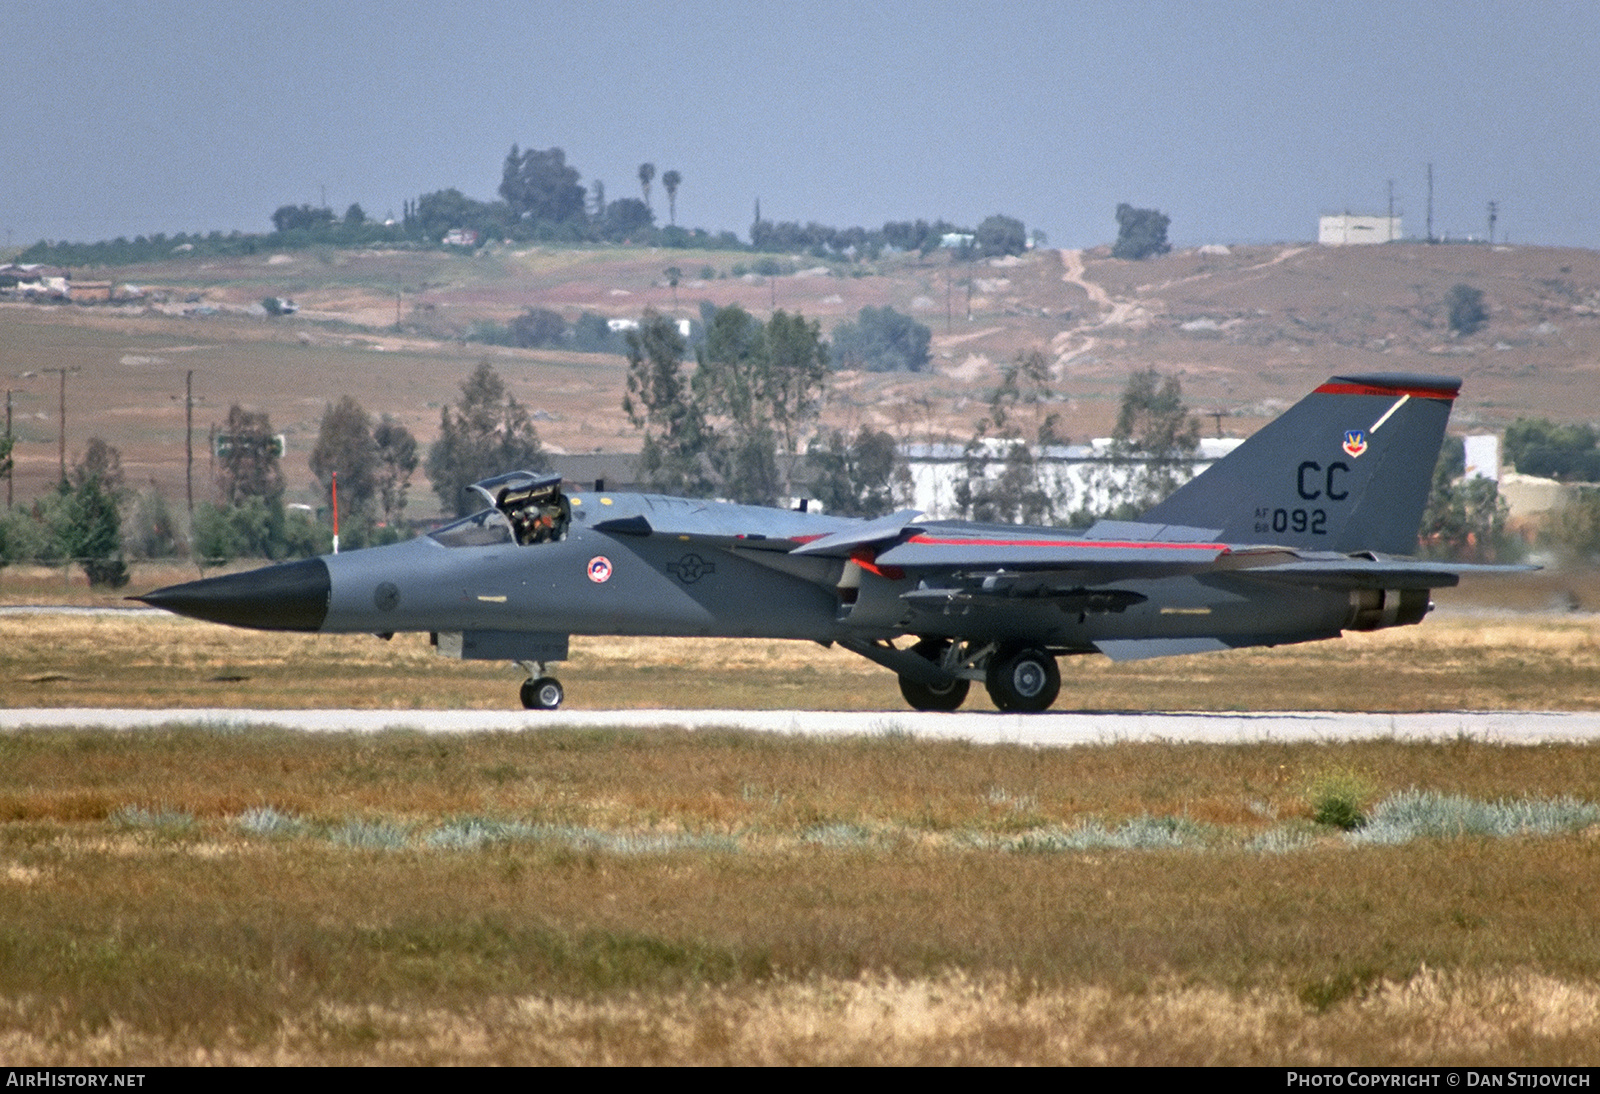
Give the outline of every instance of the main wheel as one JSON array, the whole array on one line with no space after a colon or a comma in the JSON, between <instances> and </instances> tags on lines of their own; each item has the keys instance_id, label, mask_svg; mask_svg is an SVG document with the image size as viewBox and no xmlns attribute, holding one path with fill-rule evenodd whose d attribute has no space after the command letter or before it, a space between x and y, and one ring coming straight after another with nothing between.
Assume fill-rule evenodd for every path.
<instances>
[{"instance_id":1,"label":"main wheel","mask_svg":"<svg viewBox=\"0 0 1600 1094\"><path fill-rule=\"evenodd\" d=\"M969 693L970 681L958 678L941 687L931 686L904 676L899 676L899 684L903 696L912 708L921 711L954 711L960 707ZM950 640L939 638L923 638L912 647L910 651L932 662L938 662L950 644Z\"/></svg>"},{"instance_id":2,"label":"main wheel","mask_svg":"<svg viewBox=\"0 0 1600 1094\"><path fill-rule=\"evenodd\" d=\"M1009 647L999 651L990 662L986 674L986 690L997 707L1002 711L1030 713L1048 709L1059 695L1060 675L1055 657L1047 651L1032 647Z\"/></svg>"},{"instance_id":3,"label":"main wheel","mask_svg":"<svg viewBox=\"0 0 1600 1094\"><path fill-rule=\"evenodd\" d=\"M526 681L521 685L520 695L522 703L526 709L553 710L559 707L565 695L562 686L554 677L543 677Z\"/></svg>"}]
</instances>

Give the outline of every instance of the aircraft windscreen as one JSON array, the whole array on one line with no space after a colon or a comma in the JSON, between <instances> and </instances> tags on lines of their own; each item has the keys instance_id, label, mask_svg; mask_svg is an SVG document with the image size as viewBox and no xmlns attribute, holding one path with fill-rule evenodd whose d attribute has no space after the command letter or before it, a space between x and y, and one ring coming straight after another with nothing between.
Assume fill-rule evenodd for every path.
<instances>
[{"instance_id":1,"label":"aircraft windscreen","mask_svg":"<svg viewBox=\"0 0 1600 1094\"><path fill-rule=\"evenodd\" d=\"M514 542L512 530L504 514L495 508L488 508L432 531L429 536L442 545L448 547L463 547L505 544Z\"/></svg>"}]
</instances>

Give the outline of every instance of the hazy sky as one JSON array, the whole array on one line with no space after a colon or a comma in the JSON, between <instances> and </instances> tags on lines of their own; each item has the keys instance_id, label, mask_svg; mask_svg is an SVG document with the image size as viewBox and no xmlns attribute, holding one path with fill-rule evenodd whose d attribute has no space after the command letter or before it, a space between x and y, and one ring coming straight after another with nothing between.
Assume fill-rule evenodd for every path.
<instances>
[{"instance_id":1,"label":"hazy sky","mask_svg":"<svg viewBox=\"0 0 1600 1094\"><path fill-rule=\"evenodd\" d=\"M1114 207L1124 201L1169 213L1174 244L1313 240L1319 213L1384 211L1390 179L1407 232L1424 232L1427 164L1434 163L1434 231L1484 235L1488 201L1499 202L1498 234L1515 242L1600 247L1600 8L1591 0L1164 2L644 2L212 3L11 0L0 45L8 101L0 133L0 227L15 244L209 229L267 231L276 206L304 202L399 215L404 200L447 186L492 201L509 146L563 149L587 186L602 179L609 199L639 195L638 164L681 171L678 223L747 234L757 196L765 219L876 227L888 219L943 218L968 225L1001 211L1047 232L1053 245L1090 246L1115 239ZM657 180L653 203L665 223L666 199Z\"/></svg>"}]
</instances>

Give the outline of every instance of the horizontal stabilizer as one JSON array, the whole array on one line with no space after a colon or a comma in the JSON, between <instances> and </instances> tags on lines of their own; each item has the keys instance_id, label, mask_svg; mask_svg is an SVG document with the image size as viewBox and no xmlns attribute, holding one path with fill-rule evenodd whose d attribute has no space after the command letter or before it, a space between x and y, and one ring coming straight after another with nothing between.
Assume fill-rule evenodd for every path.
<instances>
[{"instance_id":1,"label":"horizontal stabilizer","mask_svg":"<svg viewBox=\"0 0 1600 1094\"><path fill-rule=\"evenodd\" d=\"M1459 583L1459 576L1467 574L1504 574L1536 571L1540 567L1529 565L1494 565L1379 558L1366 559L1341 556L1335 559L1303 559L1239 571L1244 576L1331 588L1398 589L1425 589L1453 587Z\"/></svg>"}]
</instances>

